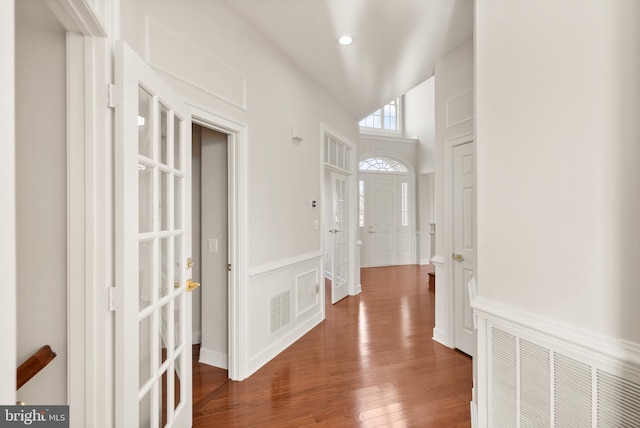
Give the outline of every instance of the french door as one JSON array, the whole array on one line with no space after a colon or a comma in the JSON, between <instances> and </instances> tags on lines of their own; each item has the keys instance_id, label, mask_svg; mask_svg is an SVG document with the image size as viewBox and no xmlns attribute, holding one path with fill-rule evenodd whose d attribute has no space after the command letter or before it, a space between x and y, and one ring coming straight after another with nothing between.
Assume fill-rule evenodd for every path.
<instances>
[{"instance_id":1,"label":"french door","mask_svg":"<svg viewBox=\"0 0 640 428\"><path fill-rule=\"evenodd\" d=\"M332 274L332 303L336 303L348 295L349 287L348 277L349 275L349 248L348 244L349 240L348 201L348 183L346 175L331 171L331 182L333 198L333 212L331 222L333 227L330 231L332 234L332 258L331 262Z\"/></svg>"},{"instance_id":2,"label":"french door","mask_svg":"<svg viewBox=\"0 0 640 428\"><path fill-rule=\"evenodd\" d=\"M120 427L188 427L192 426L191 343L191 296L189 292L194 286L190 279L191 255L191 190L190 176L191 148L191 116L188 108L151 69L123 41L116 44L116 83L115 87L116 129L115 183L116 189L116 281L113 304L116 314L116 398L116 425Z\"/></svg>"}]
</instances>

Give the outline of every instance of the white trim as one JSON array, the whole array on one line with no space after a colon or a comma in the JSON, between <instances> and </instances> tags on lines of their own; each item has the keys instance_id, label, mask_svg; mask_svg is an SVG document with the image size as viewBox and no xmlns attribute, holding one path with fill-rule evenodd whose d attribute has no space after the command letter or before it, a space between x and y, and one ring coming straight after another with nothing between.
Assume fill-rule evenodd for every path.
<instances>
[{"instance_id":1,"label":"white trim","mask_svg":"<svg viewBox=\"0 0 640 428\"><path fill-rule=\"evenodd\" d=\"M0 354L0 404L14 404L16 400L16 369L17 365L16 324L17 307L16 302L16 229L15 170L15 54L15 7L14 0L0 1L0 54L3 59L0 63L0 119L0 176L0 202L2 209L0 224L0 269L3 274L3 296L0 302L0 321L3 331L3 348Z\"/></svg>"},{"instance_id":2,"label":"white trim","mask_svg":"<svg viewBox=\"0 0 640 428\"><path fill-rule=\"evenodd\" d=\"M584 359L586 354L589 361L595 360L614 366L624 365L625 369L640 377L640 343L624 340L601 334L569 324L560 322L525 310L480 296L471 304L475 314L479 317L491 322L496 322L521 332L525 331L545 342L563 349L577 359Z\"/></svg>"},{"instance_id":3,"label":"white trim","mask_svg":"<svg viewBox=\"0 0 640 428\"><path fill-rule=\"evenodd\" d=\"M444 267L444 266L446 262L444 256L438 255L434 255L430 260L432 264L436 265L434 266Z\"/></svg>"},{"instance_id":4,"label":"white trim","mask_svg":"<svg viewBox=\"0 0 640 428\"><path fill-rule=\"evenodd\" d=\"M232 267L229 276L228 298L229 302L228 313L228 362L229 378L233 380L243 380L249 375L248 366L248 334L247 330L248 316L247 312L248 290L248 279L246 264L248 259L247 252L248 245L247 238L248 223L247 214L248 175L247 145L248 131L247 126L243 124L190 101L185 100L192 112L192 122L223 133L228 135L229 216L229 249L228 254L230 263Z\"/></svg>"},{"instance_id":5,"label":"white trim","mask_svg":"<svg viewBox=\"0 0 640 428\"><path fill-rule=\"evenodd\" d=\"M228 354L219 352L204 348L200 348L199 362L205 364L215 367L223 369L228 369L228 363L229 359Z\"/></svg>"},{"instance_id":6,"label":"white trim","mask_svg":"<svg viewBox=\"0 0 640 428\"><path fill-rule=\"evenodd\" d=\"M403 143L412 144L417 144L418 142L417 137L413 138L409 138L397 135L389 135L381 133L380 134L376 134L365 132L360 132L360 139L366 139L387 142Z\"/></svg>"},{"instance_id":7,"label":"white trim","mask_svg":"<svg viewBox=\"0 0 640 428\"><path fill-rule=\"evenodd\" d=\"M86 36L107 37L107 32L92 6L88 0L45 0L63 26L69 31L82 34Z\"/></svg>"},{"instance_id":8,"label":"white trim","mask_svg":"<svg viewBox=\"0 0 640 428\"><path fill-rule=\"evenodd\" d=\"M252 279L280 270L286 269L295 265L301 264L321 257L322 255L321 250L312 252L270 263L249 269L249 278Z\"/></svg>"},{"instance_id":9,"label":"white trim","mask_svg":"<svg viewBox=\"0 0 640 428\"><path fill-rule=\"evenodd\" d=\"M93 110L88 101L88 95L85 91L85 85L75 85L70 82L92 82L91 76L85 71L85 55L84 36L67 31L66 46L67 55L66 64L67 94L66 98L67 116L67 285L67 307L77 310L67 310L67 400L70 406L70 417L77 421L86 421L85 409L89 406L88 395L85 390L88 375L85 355L87 334L94 329L93 318L86 313L91 308L86 304L88 295L92 294L91 258L87 250L88 240L92 232L87 230L87 216L92 205L88 203L90 196L89 191L93 182L92 178L87 175L87 166L91 164L88 147L94 142L88 132ZM86 122L85 115L89 118Z\"/></svg>"}]
</instances>

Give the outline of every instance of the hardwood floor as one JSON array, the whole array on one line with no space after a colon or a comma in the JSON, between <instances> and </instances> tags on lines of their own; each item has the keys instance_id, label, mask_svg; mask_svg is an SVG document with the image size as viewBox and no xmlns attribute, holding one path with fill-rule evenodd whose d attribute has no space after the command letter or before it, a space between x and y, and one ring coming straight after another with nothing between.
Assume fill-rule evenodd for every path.
<instances>
[{"instance_id":1,"label":"hardwood floor","mask_svg":"<svg viewBox=\"0 0 640 428\"><path fill-rule=\"evenodd\" d=\"M194 359L193 373L194 427L387 427L391 426L432 427L470 427L469 403L471 399L472 375L471 358L464 354L444 347L431 339L434 322L434 293L428 289L428 279L426 266L408 266L362 269L362 294L346 298L334 305L327 304L326 320L249 378L241 382L228 381L226 371L200 364Z\"/></svg>"}]
</instances>

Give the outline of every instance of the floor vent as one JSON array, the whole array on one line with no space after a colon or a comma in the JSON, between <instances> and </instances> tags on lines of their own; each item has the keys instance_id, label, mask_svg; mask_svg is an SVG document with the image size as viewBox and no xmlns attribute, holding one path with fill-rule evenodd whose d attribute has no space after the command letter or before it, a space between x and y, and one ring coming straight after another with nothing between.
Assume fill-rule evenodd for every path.
<instances>
[{"instance_id":1,"label":"floor vent","mask_svg":"<svg viewBox=\"0 0 640 428\"><path fill-rule=\"evenodd\" d=\"M290 306L291 299L289 290L272 297L270 303L270 333L273 334L289 324L290 320Z\"/></svg>"},{"instance_id":2,"label":"floor vent","mask_svg":"<svg viewBox=\"0 0 640 428\"><path fill-rule=\"evenodd\" d=\"M537 427L578 428L598 427L633 428L640 427L640 384L620 376L624 371L614 374L602 368L595 357L592 363L578 354L568 355L563 351L545 346L539 342L522 338L514 331L507 332L493 325L490 329L489 341L489 426L497 428Z\"/></svg>"}]
</instances>

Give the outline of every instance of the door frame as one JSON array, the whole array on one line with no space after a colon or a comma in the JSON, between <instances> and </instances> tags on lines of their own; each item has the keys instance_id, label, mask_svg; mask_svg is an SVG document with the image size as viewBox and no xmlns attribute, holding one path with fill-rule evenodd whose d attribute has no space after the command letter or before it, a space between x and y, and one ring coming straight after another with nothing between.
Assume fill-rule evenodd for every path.
<instances>
[{"instance_id":1,"label":"door frame","mask_svg":"<svg viewBox=\"0 0 640 428\"><path fill-rule=\"evenodd\" d=\"M247 171L247 126L242 123L235 121L194 103L186 100L192 114L192 122L199 125L227 135L228 169L228 256L231 267L228 282L228 376L231 380L239 381L245 379L248 373L247 357L247 306L248 294L247 290L248 278L246 274L247 246Z\"/></svg>"},{"instance_id":2,"label":"door frame","mask_svg":"<svg viewBox=\"0 0 640 428\"><path fill-rule=\"evenodd\" d=\"M357 193L353 190L357 188L357 147L351 140L324 123L320 122L320 145L319 145L321 165L320 166L320 181L321 199L322 203L320 213L320 228L321 250L322 257L321 266L324 268L326 262L325 257L327 246L331 244L327 242L326 236L326 231L330 226L324 214L324 205L326 203L325 175L327 170L334 170L346 176L348 184L348 194L347 198L350 202L348 209L349 219L348 249L349 269L348 282L349 280L349 295L354 296L361 292L360 278L359 274L360 266L356 266L356 253L359 249L356 244L358 240L357 204ZM325 138L326 134L332 136L349 147L351 150L351 155L349 161L350 171L341 170L326 163L325 156ZM321 301L322 320L325 318L325 307L326 293L323 291ZM324 281L321 286L324 288Z\"/></svg>"},{"instance_id":3,"label":"door frame","mask_svg":"<svg viewBox=\"0 0 640 428\"><path fill-rule=\"evenodd\" d=\"M469 143L473 144L474 152L476 151L475 135L471 132L445 140L444 145L444 169L443 173L444 195L444 204L443 233L444 237L443 254L438 254L431 260L436 269L436 323L433 334L435 340L451 348L455 348L455 285L453 281L453 266L452 262L454 227L454 215L453 208L454 204L453 185L454 176L453 171L453 155L454 147ZM438 283L444 285L439 287Z\"/></svg>"},{"instance_id":4,"label":"door frame","mask_svg":"<svg viewBox=\"0 0 640 428\"><path fill-rule=\"evenodd\" d=\"M0 146L0 198L3 208L0 230L0 268L4 274L6 283L3 289L3 298L0 304L0 318L5 336L3 343L4 350L0 355L0 403L8 404L15 403L16 385L16 315L17 311L16 298L17 287L16 278L16 258L15 175L15 92L14 49L15 30L14 23L14 0L10 0L0 3L0 54L3 60L0 66L0 90L3 94L0 104L0 133L3 142Z\"/></svg>"}]
</instances>

